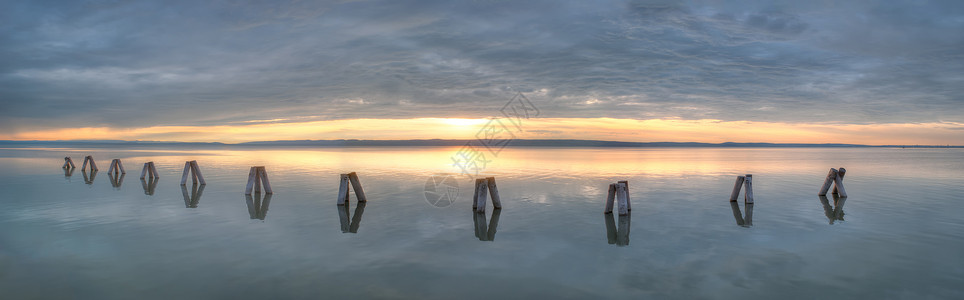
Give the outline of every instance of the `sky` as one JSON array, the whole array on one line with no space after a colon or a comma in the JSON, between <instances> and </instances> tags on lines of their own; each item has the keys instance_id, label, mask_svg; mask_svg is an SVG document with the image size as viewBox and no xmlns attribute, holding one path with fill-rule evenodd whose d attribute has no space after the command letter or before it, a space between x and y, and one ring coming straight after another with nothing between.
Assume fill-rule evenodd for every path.
<instances>
[{"instance_id":1,"label":"sky","mask_svg":"<svg viewBox=\"0 0 964 300\"><path fill-rule=\"evenodd\" d=\"M769 142L964 145L964 5L962 1L515 1L388 1L1 1L0 10L0 140L62 140L89 139L215 142L305 139L471 139L494 118L505 118L500 110L510 100L523 94L538 111L512 130L517 138L588 139L647 142Z\"/></svg>"}]
</instances>

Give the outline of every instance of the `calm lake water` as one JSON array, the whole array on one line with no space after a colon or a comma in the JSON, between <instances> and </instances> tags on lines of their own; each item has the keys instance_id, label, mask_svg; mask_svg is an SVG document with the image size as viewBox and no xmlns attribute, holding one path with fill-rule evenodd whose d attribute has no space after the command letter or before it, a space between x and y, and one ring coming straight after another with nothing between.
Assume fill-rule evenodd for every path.
<instances>
[{"instance_id":1,"label":"calm lake water","mask_svg":"<svg viewBox=\"0 0 964 300\"><path fill-rule=\"evenodd\" d=\"M898 299L964 299L964 149L858 149L854 148L786 149L676 148L638 149L581 149L507 148L481 168L480 175L496 177L504 208L481 217L471 212L472 181L451 164L457 148L300 148L140 149L0 149L0 206L0 299L259 299L304 298L479 299L524 298L828 299L833 298ZM628 179L633 211L628 218L602 214L609 183ZM433 174L456 174L459 196L452 204L426 201L426 184ZM340 173L357 172L369 201L360 209L353 195L347 210L336 205ZM845 167L847 199L822 201L816 194L830 168ZM728 201L736 176L752 172L755 198L751 221L741 220L749 207ZM265 166L274 192L270 198L243 194L250 166ZM197 160L207 184L201 188L179 186L184 161ZM80 169L67 176L60 166L69 155L79 168L85 155L92 155L101 171L86 180ZM139 179L143 162L155 161L160 177L154 186ZM120 181L106 174L111 158L121 158L128 173Z\"/></svg>"}]
</instances>

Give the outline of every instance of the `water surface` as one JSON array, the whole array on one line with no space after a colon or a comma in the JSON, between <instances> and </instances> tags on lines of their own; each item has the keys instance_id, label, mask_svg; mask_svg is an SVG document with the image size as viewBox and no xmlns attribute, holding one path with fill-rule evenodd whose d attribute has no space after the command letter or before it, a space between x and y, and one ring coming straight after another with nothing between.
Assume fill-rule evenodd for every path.
<instances>
[{"instance_id":1,"label":"water surface","mask_svg":"<svg viewBox=\"0 0 964 300\"><path fill-rule=\"evenodd\" d=\"M504 208L481 216L471 212L472 179L458 175L460 169L452 164L457 148L230 148L218 149L0 149L0 200L0 288L5 298L188 299L233 298L379 298L490 299L494 297L587 298L832 298L961 298L964 294L964 265L960 253L964 246L964 151L957 149L812 148L808 149L659 148L651 149L508 148L488 160L477 175L496 177ZM449 206L437 207L425 200L426 181L434 174L455 174L461 195ZM633 207L630 217L602 214L608 184L628 179ZM335 205L340 173L357 172L369 202L360 208L352 194L348 208ZM830 167L846 167L847 199L819 198L817 193ZM734 205L727 201L737 175L753 173L755 202L749 221L742 200ZM275 194L247 196L243 193L250 166L265 166ZM85 155L93 155L101 169L91 178L78 170L68 175L60 168L64 156L71 156L79 167ZM183 162L196 159L208 184L179 186ZM155 161L161 179L153 182L138 179L143 162ZM123 178L108 176L107 168L112 158L121 158L128 172Z\"/></svg>"}]
</instances>

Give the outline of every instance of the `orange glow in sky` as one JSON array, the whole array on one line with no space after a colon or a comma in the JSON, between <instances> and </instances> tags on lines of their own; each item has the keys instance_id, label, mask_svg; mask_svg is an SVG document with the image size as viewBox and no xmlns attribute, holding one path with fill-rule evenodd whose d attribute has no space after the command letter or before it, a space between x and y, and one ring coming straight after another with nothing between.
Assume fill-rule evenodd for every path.
<instances>
[{"instance_id":1,"label":"orange glow in sky","mask_svg":"<svg viewBox=\"0 0 964 300\"><path fill-rule=\"evenodd\" d=\"M839 143L881 145L900 144L942 145L964 140L964 124L946 122L938 123L860 124L821 124L704 120L658 119L645 120L601 118L534 118L523 121L521 133L509 125L516 138L531 139L577 139L638 142L704 142ZM253 141L297 140L364 139L397 140L402 139L474 139L477 132L489 123L487 119L433 118L414 118L410 119L355 119L301 122L272 122L238 125L198 126L159 126L132 128L89 127L31 131L0 134L0 140L127 140L235 143Z\"/></svg>"}]
</instances>

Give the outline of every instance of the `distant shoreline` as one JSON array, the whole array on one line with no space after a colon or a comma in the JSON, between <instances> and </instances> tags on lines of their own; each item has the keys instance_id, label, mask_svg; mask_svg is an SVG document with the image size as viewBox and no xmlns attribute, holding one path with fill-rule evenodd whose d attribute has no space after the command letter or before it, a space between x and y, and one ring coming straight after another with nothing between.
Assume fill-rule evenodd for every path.
<instances>
[{"instance_id":1,"label":"distant shoreline","mask_svg":"<svg viewBox=\"0 0 964 300\"><path fill-rule=\"evenodd\" d=\"M160 146L183 147L269 147L456 147L471 142L476 146L482 146L481 142L477 140L445 139L397 140L366 140L342 139L340 140L297 140L265 141L238 143L225 143L132 141L110 140L60 141L22 141L0 140L0 147L21 148L56 147L113 147L117 146L132 147L155 147ZM821 144L797 143L737 143L733 142L719 143L675 142L632 142L585 140L551 139L544 140L536 139L515 139L507 143L504 147L549 147L572 148L664 148L673 147L696 148L964 148L964 146L952 145L873 145L829 143Z\"/></svg>"}]
</instances>

